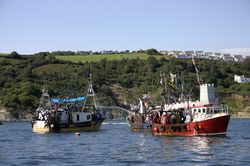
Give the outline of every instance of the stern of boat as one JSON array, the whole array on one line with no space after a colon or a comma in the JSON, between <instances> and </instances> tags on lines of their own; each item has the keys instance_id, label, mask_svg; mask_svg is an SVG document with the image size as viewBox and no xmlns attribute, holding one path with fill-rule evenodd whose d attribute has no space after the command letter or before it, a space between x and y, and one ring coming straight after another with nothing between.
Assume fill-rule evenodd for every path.
<instances>
[{"instance_id":1,"label":"stern of boat","mask_svg":"<svg viewBox=\"0 0 250 166\"><path fill-rule=\"evenodd\" d=\"M33 132L41 133L45 133L52 132L53 130L53 128L48 124L44 121L33 121L32 124L32 128Z\"/></svg>"}]
</instances>

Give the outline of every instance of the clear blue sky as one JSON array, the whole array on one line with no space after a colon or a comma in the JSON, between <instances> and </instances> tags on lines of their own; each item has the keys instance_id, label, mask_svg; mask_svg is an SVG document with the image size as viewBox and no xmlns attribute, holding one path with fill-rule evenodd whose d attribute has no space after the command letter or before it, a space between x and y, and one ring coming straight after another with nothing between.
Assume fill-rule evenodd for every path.
<instances>
[{"instance_id":1,"label":"clear blue sky","mask_svg":"<svg viewBox=\"0 0 250 166\"><path fill-rule=\"evenodd\" d=\"M107 50L135 50L140 49L155 48L159 50L194 50L215 51L236 53L240 53L244 55L250 55L250 0L145 0L0 0L0 52L8 53L14 51L21 53L33 53L43 51L70 50L74 51L81 50L92 50L96 51Z\"/></svg>"}]
</instances>

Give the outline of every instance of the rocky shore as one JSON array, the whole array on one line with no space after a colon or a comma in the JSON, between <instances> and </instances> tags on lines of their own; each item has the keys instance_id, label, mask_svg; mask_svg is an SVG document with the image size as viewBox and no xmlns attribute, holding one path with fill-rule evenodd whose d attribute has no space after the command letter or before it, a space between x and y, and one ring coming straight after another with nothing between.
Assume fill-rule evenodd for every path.
<instances>
[{"instance_id":1,"label":"rocky shore","mask_svg":"<svg viewBox=\"0 0 250 166\"><path fill-rule=\"evenodd\" d=\"M235 118L250 118L250 112L239 112L236 114L232 114L232 116L230 117Z\"/></svg>"},{"instance_id":2,"label":"rocky shore","mask_svg":"<svg viewBox=\"0 0 250 166\"><path fill-rule=\"evenodd\" d=\"M0 108L0 121L6 122L10 122L23 121L32 121L32 114L30 113L24 114L21 116L18 117L20 118L17 118L12 115L4 108Z\"/></svg>"}]
</instances>

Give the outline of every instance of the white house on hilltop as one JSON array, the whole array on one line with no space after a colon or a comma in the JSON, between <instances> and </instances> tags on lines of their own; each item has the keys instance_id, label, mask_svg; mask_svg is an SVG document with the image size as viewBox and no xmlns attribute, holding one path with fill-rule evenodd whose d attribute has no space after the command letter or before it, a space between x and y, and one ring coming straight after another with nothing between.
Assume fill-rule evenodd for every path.
<instances>
[{"instance_id":1,"label":"white house on hilltop","mask_svg":"<svg viewBox=\"0 0 250 166\"><path fill-rule=\"evenodd\" d=\"M231 54L224 53L222 59L224 60L222 61L230 62L234 62L234 59L231 55Z\"/></svg>"},{"instance_id":2,"label":"white house on hilltop","mask_svg":"<svg viewBox=\"0 0 250 166\"><path fill-rule=\"evenodd\" d=\"M234 55L233 58L234 56L234 61L239 62L243 62L244 60L243 56L241 55Z\"/></svg>"},{"instance_id":3,"label":"white house on hilltop","mask_svg":"<svg viewBox=\"0 0 250 166\"><path fill-rule=\"evenodd\" d=\"M239 83L246 83L250 82L250 78L245 78L245 77L243 74L242 76L234 75L234 81L238 82Z\"/></svg>"},{"instance_id":4,"label":"white house on hilltop","mask_svg":"<svg viewBox=\"0 0 250 166\"><path fill-rule=\"evenodd\" d=\"M200 59L217 60L219 60L227 62L242 62L246 59L241 55L232 55L228 53L209 52L205 52L201 50L195 51L176 51L178 50L166 51L162 50L161 52L160 50L160 54L164 56L168 56L173 57L180 59L189 59L193 57Z\"/></svg>"}]
</instances>

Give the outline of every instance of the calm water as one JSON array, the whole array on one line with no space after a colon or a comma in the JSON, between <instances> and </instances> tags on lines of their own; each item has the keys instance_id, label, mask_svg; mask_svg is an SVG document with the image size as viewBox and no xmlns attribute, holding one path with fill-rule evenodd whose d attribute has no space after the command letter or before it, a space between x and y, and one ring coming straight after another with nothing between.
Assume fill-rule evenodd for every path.
<instances>
[{"instance_id":1,"label":"calm water","mask_svg":"<svg viewBox=\"0 0 250 166\"><path fill-rule=\"evenodd\" d=\"M231 119L227 137L157 137L147 133L132 133L124 121L105 121L101 131L84 133L83 131L79 137L72 133L63 133L39 134L31 132L31 124L27 122L7 123L0 126L0 165L164 165L168 164L175 165L216 165L220 164L227 165L250 165L250 119Z\"/></svg>"}]
</instances>

